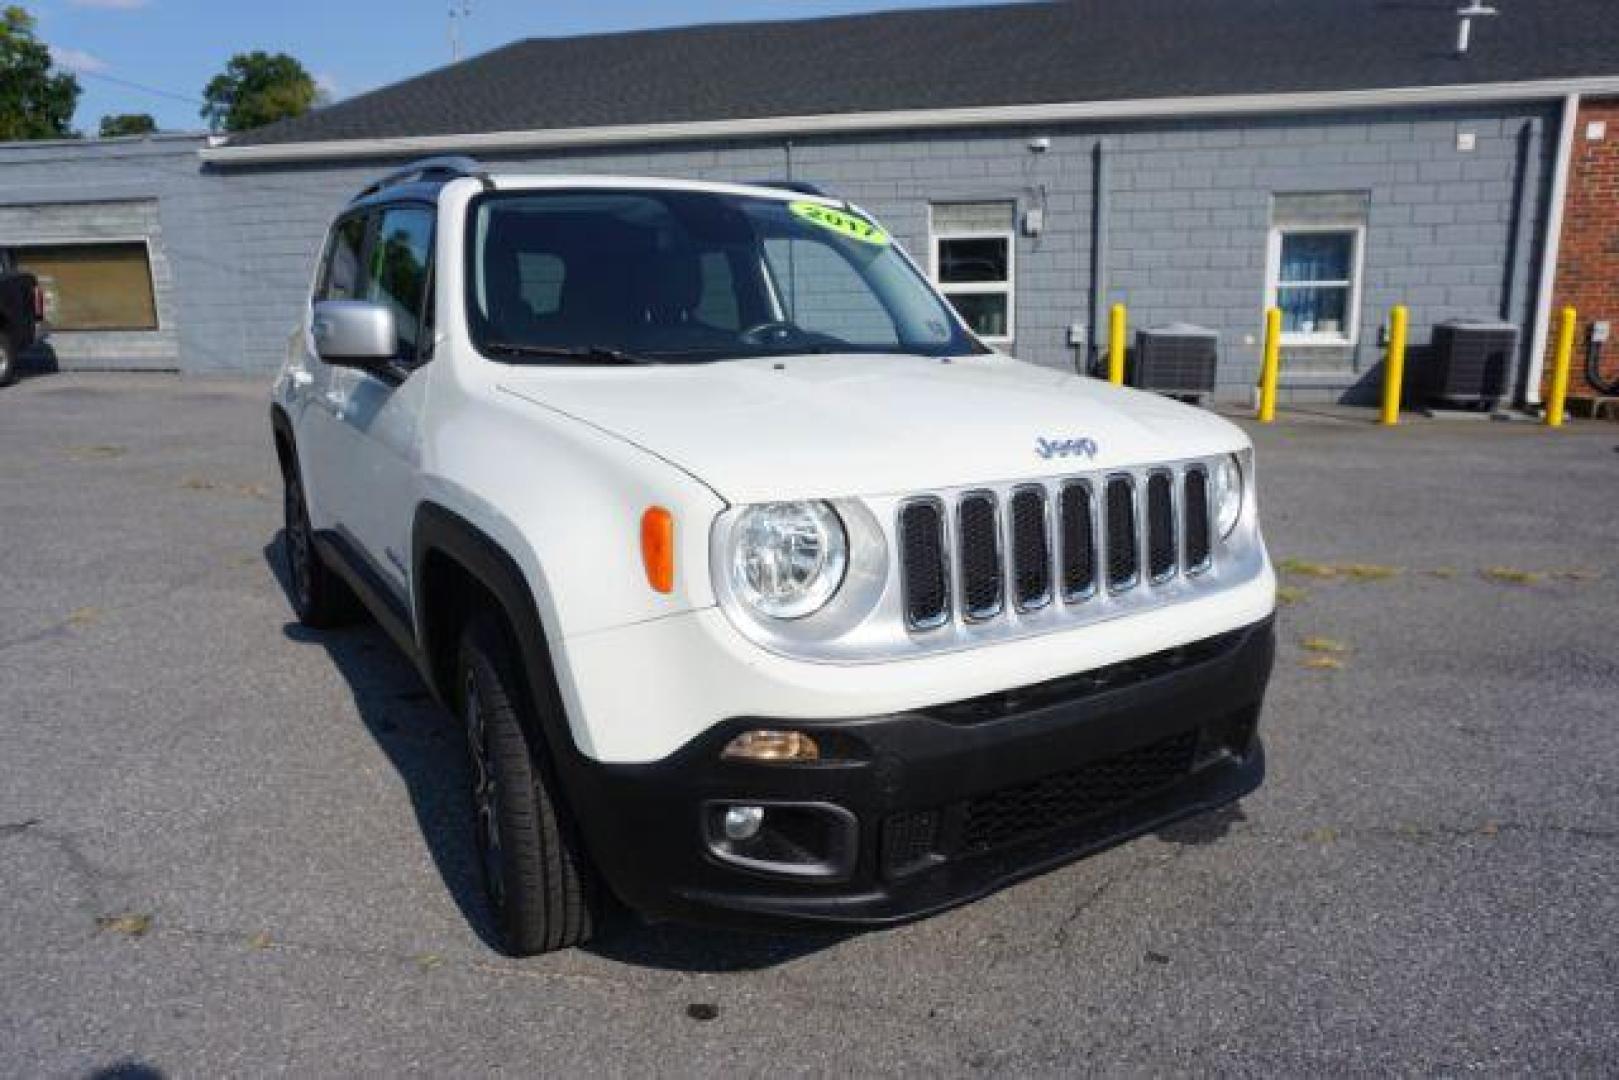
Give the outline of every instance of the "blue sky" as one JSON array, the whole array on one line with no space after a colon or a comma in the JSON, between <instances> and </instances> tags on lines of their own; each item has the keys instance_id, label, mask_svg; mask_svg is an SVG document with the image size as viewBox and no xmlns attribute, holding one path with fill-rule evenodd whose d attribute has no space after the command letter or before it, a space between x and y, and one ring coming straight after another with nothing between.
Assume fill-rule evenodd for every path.
<instances>
[{"instance_id":1,"label":"blue sky","mask_svg":"<svg viewBox=\"0 0 1619 1080\"><path fill-rule=\"evenodd\" d=\"M38 19L40 36L52 46L59 66L79 72L83 91L75 125L93 135L104 113L148 112L166 129L198 129L197 101L202 88L234 53L258 49L287 52L298 58L336 98L351 96L449 62L447 0L20 0ZM461 24L466 56L524 37L556 36L708 22L801 17L958 4L968 0L603 0L592 3L543 3L532 0L471 0L472 15Z\"/></svg>"}]
</instances>

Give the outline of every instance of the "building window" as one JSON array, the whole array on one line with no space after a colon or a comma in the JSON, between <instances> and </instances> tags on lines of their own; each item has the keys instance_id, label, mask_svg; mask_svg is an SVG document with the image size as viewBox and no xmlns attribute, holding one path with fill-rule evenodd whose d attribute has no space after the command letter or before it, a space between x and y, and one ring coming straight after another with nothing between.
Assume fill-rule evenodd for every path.
<instances>
[{"instance_id":1,"label":"building window","mask_svg":"<svg viewBox=\"0 0 1619 1080\"><path fill-rule=\"evenodd\" d=\"M934 281L978 337L991 344L1010 344L1015 334L1015 203L1009 202L935 204L931 209L931 263Z\"/></svg>"},{"instance_id":2,"label":"building window","mask_svg":"<svg viewBox=\"0 0 1619 1080\"><path fill-rule=\"evenodd\" d=\"M1364 193L1277 195L1273 205L1267 284L1267 304L1281 309L1284 345L1354 345L1358 338L1362 256L1365 233L1367 197Z\"/></svg>"},{"instance_id":3,"label":"building window","mask_svg":"<svg viewBox=\"0 0 1619 1080\"><path fill-rule=\"evenodd\" d=\"M159 328L148 250L145 241L46 245L15 248L14 257L18 268L37 277L45 296L47 324L56 331L151 331Z\"/></svg>"}]
</instances>

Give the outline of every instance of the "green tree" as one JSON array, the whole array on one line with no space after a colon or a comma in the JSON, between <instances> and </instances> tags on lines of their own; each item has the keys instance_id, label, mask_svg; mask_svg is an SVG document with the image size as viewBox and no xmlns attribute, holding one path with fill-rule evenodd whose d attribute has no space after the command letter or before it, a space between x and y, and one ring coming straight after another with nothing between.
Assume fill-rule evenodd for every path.
<instances>
[{"instance_id":1,"label":"green tree","mask_svg":"<svg viewBox=\"0 0 1619 1080\"><path fill-rule=\"evenodd\" d=\"M287 55L256 51L233 56L222 73L208 83L203 92L205 104L199 113L215 131L239 132L306 113L315 105L317 93L316 83L299 61Z\"/></svg>"},{"instance_id":2,"label":"green tree","mask_svg":"<svg viewBox=\"0 0 1619 1080\"><path fill-rule=\"evenodd\" d=\"M53 71L52 60L48 47L36 37L34 18L21 6L7 6L0 10L0 141L72 137L71 123L81 90L77 80L71 73Z\"/></svg>"},{"instance_id":3,"label":"green tree","mask_svg":"<svg viewBox=\"0 0 1619 1080\"><path fill-rule=\"evenodd\" d=\"M99 132L100 137L105 138L151 134L157 131L156 120L147 113L107 115L101 118Z\"/></svg>"}]
</instances>

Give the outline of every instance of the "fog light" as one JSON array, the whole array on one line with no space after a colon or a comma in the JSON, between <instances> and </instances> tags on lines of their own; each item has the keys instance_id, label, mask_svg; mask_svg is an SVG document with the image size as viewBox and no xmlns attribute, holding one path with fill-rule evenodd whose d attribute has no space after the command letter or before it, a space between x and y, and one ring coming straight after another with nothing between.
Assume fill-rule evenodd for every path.
<instances>
[{"instance_id":1,"label":"fog light","mask_svg":"<svg viewBox=\"0 0 1619 1080\"><path fill-rule=\"evenodd\" d=\"M820 757L819 747L813 738L800 732L765 730L752 730L737 736L722 751L722 759L765 762L813 761Z\"/></svg>"},{"instance_id":2,"label":"fog light","mask_svg":"<svg viewBox=\"0 0 1619 1080\"><path fill-rule=\"evenodd\" d=\"M744 841L755 837L759 832L763 824L765 813L764 808L759 806L733 806L725 811L723 819L723 828L726 838L733 841Z\"/></svg>"}]
</instances>

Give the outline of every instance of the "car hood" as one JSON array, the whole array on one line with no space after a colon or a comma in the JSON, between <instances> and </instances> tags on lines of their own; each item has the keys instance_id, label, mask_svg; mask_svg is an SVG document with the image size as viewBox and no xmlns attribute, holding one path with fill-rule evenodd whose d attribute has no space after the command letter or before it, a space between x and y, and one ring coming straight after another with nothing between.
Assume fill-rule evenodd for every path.
<instances>
[{"instance_id":1,"label":"car hood","mask_svg":"<svg viewBox=\"0 0 1619 1080\"><path fill-rule=\"evenodd\" d=\"M1248 442L1239 428L1207 412L1154 395L997 355L942 359L909 355L839 354L643 367L513 367L500 375L500 389L623 438L677 465L733 503L897 493L1102 470L1239 450ZM1068 451L1043 455L1042 440Z\"/></svg>"}]
</instances>

